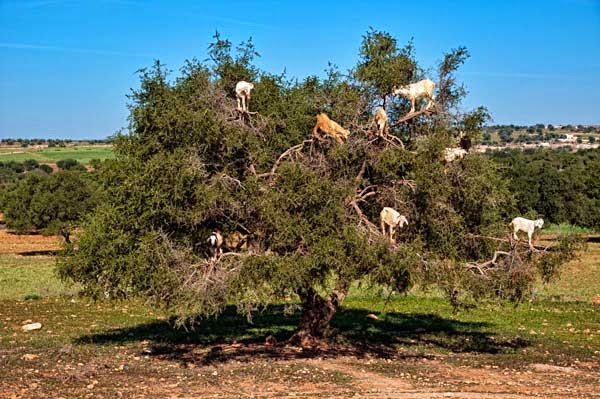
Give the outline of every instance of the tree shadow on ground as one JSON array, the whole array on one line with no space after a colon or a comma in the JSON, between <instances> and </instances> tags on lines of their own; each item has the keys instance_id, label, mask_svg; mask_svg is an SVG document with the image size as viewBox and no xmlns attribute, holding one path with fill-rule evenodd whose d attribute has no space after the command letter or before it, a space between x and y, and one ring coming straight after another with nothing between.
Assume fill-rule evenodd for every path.
<instances>
[{"instance_id":1,"label":"tree shadow on ground","mask_svg":"<svg viewBox=\"0 0 600 399\"><path fill-rule=\"evenodd\" d=\"M34 250L32 251L27 251L17 252L17 255L28 257L37 256L56 256L65 251L59 250Z\"/></svg>"},{"instance_id":2,"label":"tree shadow on ground","mask_svg":"<svg viewBox=\"0 0 600 399\"><path fill-rule=\"evenodd\" d=\"M299 312L286 316L283 306L273 305L253 317L252 323L237 313L234 306L227 307L218 317L203 320L186 329L174 327L174 320L151 322L132 327L116 329L104 333L81 336L74 341L79 344L120 344L143 340L145 347L142 354L187 364L209 364L237 360L243 362L264 358L284 360L301 358L346 356L388 358L418 358L431 357L427 352L440 349L458 353L482 353L493 354L510 352L529 345L528 341L521 339L498 339L491 333L482 331L491 323L479 322L465 322L422 313L415 314L387 313L382 319L374 320L367 317L368 311L360 309L342 309L332 321L331 330L321 346L309 348L303 348L287 345L286 341L299 323Z\"/></svg>"}]
</instances>

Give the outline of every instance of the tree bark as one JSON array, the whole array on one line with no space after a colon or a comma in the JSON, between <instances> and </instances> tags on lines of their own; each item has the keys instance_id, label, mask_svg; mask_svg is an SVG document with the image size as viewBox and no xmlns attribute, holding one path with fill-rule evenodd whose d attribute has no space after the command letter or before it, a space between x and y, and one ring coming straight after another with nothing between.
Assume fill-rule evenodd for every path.
<instances>
[{"instance_id":1,"label":"tree bark","mask_svg":"<svg viewBox=\"0 0 600 399\"><path fill-rule=\"evenodd\" d=\"M299 327L290 339L290 343L304 347L313 347L319 344L329 326L330 322L342 303L349 289L350 283L346 279L339 277L335 287L331 294L325 298L321 297L312 287L305 288L298 292L302 305L302 313Z\"/></svg>"}]
</instances>

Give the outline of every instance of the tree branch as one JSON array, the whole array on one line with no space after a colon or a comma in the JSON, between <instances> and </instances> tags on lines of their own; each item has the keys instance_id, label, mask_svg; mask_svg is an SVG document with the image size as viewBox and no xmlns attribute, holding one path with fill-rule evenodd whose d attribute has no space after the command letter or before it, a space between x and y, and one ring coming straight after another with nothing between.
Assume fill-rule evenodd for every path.
<instances>
[{"instance_id":1,"label":"tree branch","mask_svg":"<svg viewBox=\"0 0 600 399\"><path fill-rule=\"evenodd\" d=\"M312 143L314 142L314 139L307 139L301 143L291 147L281 154L276 161L271 170L271 171L257 175L257 177L270 177L274 175L278 167L284 158L295 152L299 152L303 148L305 144Z\"/></svg>"},{"instance_id":2,"label":"tree branch","mask_svg":"<svg viewBox=\"0 0 600 399\"><path fill-rule=\"evenodd\" d=\"M405 116L397 120L391 127L395 127L412 119L420 115L424 114L428 115L433 113L434 111L435 113L435 107L429 109L425 108L421 110L414 112L406 114Z\"/></svg>"}]
</instances>

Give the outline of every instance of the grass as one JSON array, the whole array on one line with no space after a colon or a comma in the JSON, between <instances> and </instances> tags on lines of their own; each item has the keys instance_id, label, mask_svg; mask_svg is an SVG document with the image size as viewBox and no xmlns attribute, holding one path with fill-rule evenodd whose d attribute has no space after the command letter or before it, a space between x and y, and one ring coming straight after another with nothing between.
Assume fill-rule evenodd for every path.
<instances>
[{"instance_id":1,"label":"grass","mask_svg":"<svg viewBox=\"0 0 600 399\"><path fill-rule=\"evenodd\" d=\"M593 233L593 230L589 228L577 226L566 223L561 223L559 224L550 224L544 227L544 234L559 234L570 233L585 234L589 234Z\"/></svg>"},{"instance_id":2,"label":"grass","mask_svg":"<svg viewBox=\"0 0 600 399\"><path fill-rule=\"evenodd\" d=\"M106 146L91 145L87 146L58 147L46 148L0 148L0 161L5 162L11 161L20 162L31 159L37 160L40 163L55 163L60 160L65 159L74 159L85 165L89 164L92 159L99 159L101 160L114 158L114 154L111 146Z\"/></svg>"},{"instance_id":3,"label":"grass","mask_svg":"<svg viewBox=\"0 0 600 399\"><path fill-rule=\"evenodd\" d=\"M66 285L54 276L54 259L47 256L0 255L0 397L3 382L21 387L22 381L43 382L31 396L42 396L58 392L67 397L81 397L95 387L107 397L117 397L129 384L138 397L170 382L184 390L205 389L204 393L226 390L237 384L267 384L284 387L287 383L310 387L321 384L337 388L342 397L352 397L354 377L332 367L322 368L316 360L352 357L351 365L386 377L401 378L406 375L425 384L431 384L427 360L441 360L448 365L521 370L534 362L569 367L579 362L597 365L594 370L600 371L600 308L590 303L590 294L600 290L600 243L592 240L586 253L566 269L562 279L539 288L537 298L517 307L489 302L479 303L476 308L454 314L448 301L434 294L394 295L384 308L385 296L376 288L355 286L332 322L329 347L313 352L264 346L265 336L273 335L279 343L287 338L298 323L299 313L287 314L282 306L275 304L256 314L252 323L236 314L234 306L229 307L218 317L200 321L189 329L174 329L171 316L139 300L94 302L76 296L77 288ZM27 320L43 323L42 329L31 333L21 333L20 326ZM23 359L26 354L39 356L40 361ZM161 391L150 397L167 397L169 392ZM367 313L376 313L378 320L367 318ZM44 374L37 374L36 367L41 367Z\"/></svg>"},{"instance_id":4,"label":"grass","mask_svg":"<svg viewBox=\"0 0 600 399\"><path fill-rule=\"evenodd\" d=\"M77 291L77 287L70 287L62 282L55 276L54 267L55 262L53 258L49 257L26 257L9 254L0 255L0 301L5 300L17 300L28 299L33 300L45 297L55 297L65 295L74 295Z\"/></svg>"}]
</instances>

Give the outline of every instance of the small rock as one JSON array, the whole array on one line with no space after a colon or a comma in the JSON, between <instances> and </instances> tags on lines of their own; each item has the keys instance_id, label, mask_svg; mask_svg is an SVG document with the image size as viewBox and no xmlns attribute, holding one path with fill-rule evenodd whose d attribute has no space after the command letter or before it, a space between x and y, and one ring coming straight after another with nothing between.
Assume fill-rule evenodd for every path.
<instances>
[{"instance_id":1,"label":"small rock","mask_svg":"<svg viewBox=\"0 0 600 399\"><path fill-rule=\"evenodd\" d=\"M41 329L42 325L41 323L37 322L36 323L32 323L23 325L22 327L23 331L30 331L34 330Z\"/></svg>"},{"instance_id":2,"label":"small rock","mask_svg":"<svg viewBox=\"0 0 600 399\"><path fill-rule=\"evenodd\" d=\"M592 303L592 304L596 305L600 305L600 294L598 294L593 298Z\"/></svg>"},{"instance_id":3,"label":"small rock","mask_svg":"<svg viewBox=\"0 0 600 399\"><path fill-rule=\"evenodd\" d=\"M426 332L426 329L421 327L417 328L413 331L416 333L421 333Z\"/></svg>"},{"instance_id":4,"label":"small rock","mask_svg":"<svg viewBox=\"0 0 600 399\"><path fill-rule=\"evenodd\" d=\"M73 345L71 344L65 344L60 348L59 353L64 354L72 353L73 349Z\"/></svg>"},{"instance_id":5,"label":"small rock","mask_svg":"<svg viewBox=\"0 0 600 399\"><path fill-rule=\"evenodd\" d=\"M22 357L23 361L24 360L30 361L35 359L39 357L39 355L35 354L24 354Z\"/></svg>"},{"instance_id":6,"label":"small rock","mask_svg":"<svg viewBox=\"0 0 600 399\"><path fill-rule=\"evenodd\" d=\"M375 320L379 320L378 316L374 315L376 314L370 313L366 315L367 318Z\"/></svg>"}]
</instances>

